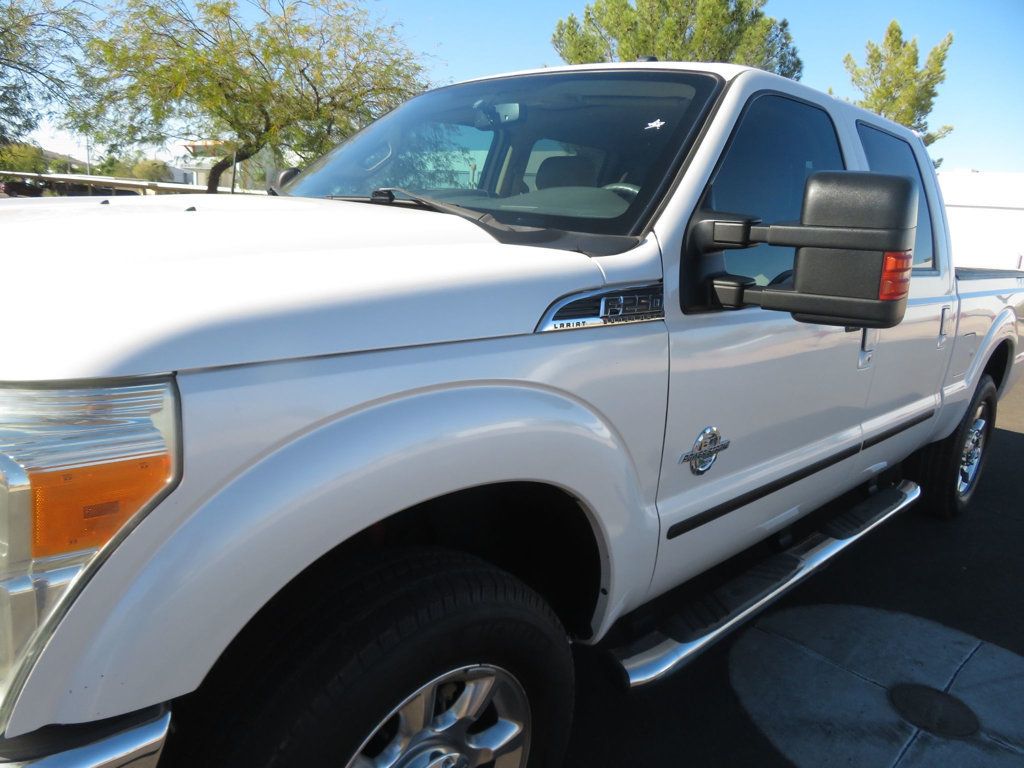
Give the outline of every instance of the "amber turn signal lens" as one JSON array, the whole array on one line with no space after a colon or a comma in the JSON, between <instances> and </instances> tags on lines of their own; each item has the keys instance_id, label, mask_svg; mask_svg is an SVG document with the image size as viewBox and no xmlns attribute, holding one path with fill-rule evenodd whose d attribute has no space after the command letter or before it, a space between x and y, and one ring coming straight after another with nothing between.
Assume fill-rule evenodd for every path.
<instances>
[{"instance_id":1,"label":"amber turn signal lens","mask_svg":"<svg viewBox=\"0 0 1024 768\"><path fill-rule=\"evenodd\" d=\"M40 558L101 547L115 535L125 522L156 496L173 477L173 462L168 454L68 469L29 472L32 494L32 556Z\"/></svg>"},{"instance_id":2,"label":"amber turn signal lens","mask_svg":"<svg viewBox=\"0 0 1024 768\"><path fill-rule=\"evenodd\" d=\"M912 252L907 251L903 252L885 252L879 290L879 300L896 301L905 298L909 293L911 275L913 264Z\"/></svg>"}]
</instances>

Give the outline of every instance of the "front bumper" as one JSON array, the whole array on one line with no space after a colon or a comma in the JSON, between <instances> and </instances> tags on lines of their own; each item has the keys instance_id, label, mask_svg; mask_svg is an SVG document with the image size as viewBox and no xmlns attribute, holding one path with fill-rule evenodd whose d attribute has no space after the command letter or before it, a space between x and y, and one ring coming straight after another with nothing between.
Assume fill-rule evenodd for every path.
<instances>
[{"instance_id":1,"label":"front bumper","mask_svg":"<svg viewBox=\"0 0 1024 768\"><path fill-rule=\"evenodd\" d=\"M153 719L110 734L89 743L38 756L6 760L0 759L0 768L156 768L168 733L171 715L169 711L164 711Z\"/></svg>"}]
</instances>

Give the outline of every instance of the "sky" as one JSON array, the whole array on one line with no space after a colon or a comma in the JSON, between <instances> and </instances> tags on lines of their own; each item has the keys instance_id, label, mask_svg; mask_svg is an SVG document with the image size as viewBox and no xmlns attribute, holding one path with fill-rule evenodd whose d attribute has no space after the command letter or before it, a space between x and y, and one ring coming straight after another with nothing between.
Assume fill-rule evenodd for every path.
<instances>
[{"instance_id":1,"label":"sky","mask_svg":"<svg viewBox=\"0 0 1024 768\"><path fill-rule=\"evenodd\" d=\"M929 148L934 157L943 159L942 170L1024 171L1024 7L1024 0L860 0L838 3L821 0L768 0L765 10L770 16L787 19L804 66L803 83L823 91L831 87L838 97L857 98L841 60L848 51L861 63L867 39L879 41L892 18L899 20L906 38L917 37L922 65L928 50L951 31L955 38L946 63L947 79L939 90L928 124L933 127L951 123L955 131ZM562 63L549 42L557 20L575 12L580 17L586 3L575 0L517 0L499 3L485 0L367 0L369 13L387 22L401 25L401 34L413 51L424 55L430 80L439 85L478 76ZM85 158L85 145L62 133L44 129L37 138L45 147Z\"/></svg>"}]
</instances>

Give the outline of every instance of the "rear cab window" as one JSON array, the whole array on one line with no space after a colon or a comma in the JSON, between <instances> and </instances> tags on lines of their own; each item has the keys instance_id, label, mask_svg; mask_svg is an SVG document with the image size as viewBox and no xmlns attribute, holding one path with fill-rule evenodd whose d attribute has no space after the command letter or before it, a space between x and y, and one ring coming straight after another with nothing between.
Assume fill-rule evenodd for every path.
<instances>
[{"instance_id":1,"label":"rear cab window","mask_svg":"<svg viewBox=\"0 0 1024 768\"><path fill-rule=\"evenodd\" d=\"M914 269L919 270L933 270L937 268L934 256L934 240L930 210L924 186L922 174L913 150L909 143L903 139L874 126L858 121L857 129L868 163L869 171L907 177L913 181L918 191L918 209L917 230L913 255Z\"/></svg>"},{"instance_id":2,"label":"rear cab window","mask_svg":"<svg viewBox=\"0 0 1024 768\"><path fill-rule=\"evenodd\" d=\"M545 138L537 141L532 146L523 177L523 186L530 191L535 191L553 186L596 186L609 153L603 149Z\"/></svg>"}]
</instances>

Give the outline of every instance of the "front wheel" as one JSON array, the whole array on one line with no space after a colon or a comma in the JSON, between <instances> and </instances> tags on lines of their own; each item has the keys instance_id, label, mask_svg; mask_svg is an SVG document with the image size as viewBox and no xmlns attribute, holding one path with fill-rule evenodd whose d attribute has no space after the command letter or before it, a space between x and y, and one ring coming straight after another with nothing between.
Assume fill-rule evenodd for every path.
<instances>
[{"instance_id":1,"label":"front wheel","mask_svg":"<svg viewBox=\"0 0 1024 768\"><path fill-rule=\"evenodd\" d=\"M997 389L991 377L986 374L981 377L972 400L956 430L947 438L924 449L919 457L919 474L922 480L925 508L940 519L951 519L964 511L976 492L984 467L997 410Z\"/></svg>"},{"instance_id":2,"label":"front wheel","mask_svg":"<svg viewBox=\"0 0 1024 768\"><path fill-rule=\"evenodd\" d=\"M211 741L197 749L203 764L237 768L553 768L560 765L571 727L574 687L572 657L567 635L543 598L513 576L475 558L448 551L418 550L378 558L349 576L343 592L312 618L303 634L270 653L276 674L242 689L234 734L211 733Z\"/></svg>"}]
</instances>

